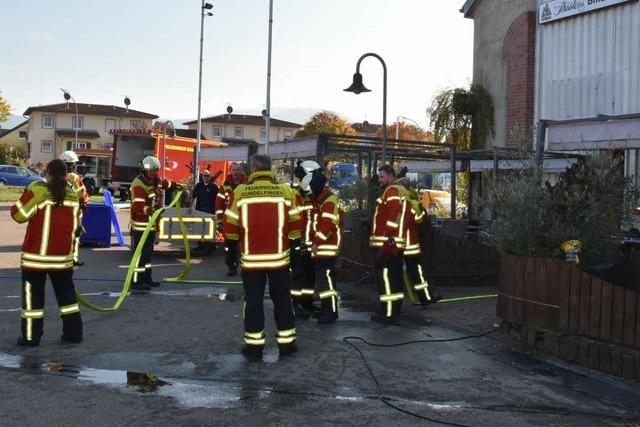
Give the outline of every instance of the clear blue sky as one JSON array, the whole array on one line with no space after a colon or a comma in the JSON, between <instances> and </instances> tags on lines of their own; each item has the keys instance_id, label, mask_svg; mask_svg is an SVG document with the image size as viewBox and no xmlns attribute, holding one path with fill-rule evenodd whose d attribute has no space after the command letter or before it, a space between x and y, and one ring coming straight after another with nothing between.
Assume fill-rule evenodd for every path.
<instances>
[{"instance_id":1,"label":"clear blue sky","mask_svg":"<svg viewBox=\"0 0 640 427\"><path fill-rule=\"evenodd\" d=\"M0 65L0 90L14 106L13 114L21 114L30 105L63 102L59 87L69 88L77 101L121 105L125 93L131 97L133 108L157 114L164 118L192 118L196 116L200 0L77 0L31 1L3 1L1 9L3 50ZM381 122L382 71L379 64L370 57L361 66L365 84L374 92L357 96L342 91L350 82L358 57L369 50L378 53L386 60L389 69L388 96L388 122L394 121L397 114L407 116L426 126L428 122L424 111L434 92L440 87L465 84L471 79L473 24L458 12L463 0L274 0L274 21L272 83L272 116L302 122L313 112L324 108L336 111L352 121ZM268 0L213 0L214 16L205 19L203 115L221 114L230 102L236 111L259 114L265 102Z\"/></svg>"}]
</instances>

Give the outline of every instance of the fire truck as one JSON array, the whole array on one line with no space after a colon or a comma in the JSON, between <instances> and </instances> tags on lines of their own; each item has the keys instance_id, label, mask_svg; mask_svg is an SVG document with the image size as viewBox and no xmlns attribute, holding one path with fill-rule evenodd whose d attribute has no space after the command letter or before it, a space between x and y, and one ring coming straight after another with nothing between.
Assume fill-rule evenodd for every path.
<instances>
[{"instance_id":1,"label":"fire truck","mask_svg":"<svg viewBox=\"0 0 640 427\"><path fill-rule=\"evenodd\" d=\"M109 131L114 137L111 166L111 182L107 185L113 196L127 201L129 197L129 188L132 182L139 173L141 160L146 156L153 155L160 160L162 167L159 173L159 178L182 184L188 183L193 174L194 152L196 144L196 140L192 138L182 137L157 131L157 129L116 129ZM228 163L224 161L204 160L199 165L200 170L209 169L212 175L221 170L217 184L221 183L224 178ZM223 142L201 141L201 147L217 147L227 145Z\"/></svg>"},{"instance_id":2,"label":"fire truck","mask_svg":"<svg viewBox=\"0 0 640 427\"><path fill-rule=\"evenodd\" d=\"M114 138L113 146L111 180L108 186L113 195L122 201L129 200L131 183L140 172L140 162L145 156L152 155L160 159L161 167L158 177L191 187L193 173L194 155L197 139L176 136L173 129L166 130L155 127L151 130L141 129L118 129L110 131ZM193 210L189 211L184 210L184 217L188 240L219 241L223 238L216 230L214 214ZM158 239L179 242L182 238L179 227L176 209L172 207L164 212L159 223ZM213 177L217 176L216 183L220 185L227 173L228 161L208 159L199 162L199 170L208 169ZM221 142L201 141L201 148L219 147L227 145ZM165 202L169 202L172 195L166 194Z\"/></svg>"}]
</instances>

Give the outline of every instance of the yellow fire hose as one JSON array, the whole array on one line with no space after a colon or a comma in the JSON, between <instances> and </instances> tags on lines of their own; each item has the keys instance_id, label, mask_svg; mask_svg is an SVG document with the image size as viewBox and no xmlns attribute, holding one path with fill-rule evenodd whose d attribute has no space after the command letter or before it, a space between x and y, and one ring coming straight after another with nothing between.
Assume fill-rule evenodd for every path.
<instances>
[{"instance_id":1,"label":"yellow fire hose","mask_svg":"<svg viewBox=\"0 0 640 427\"><path fill-rule=\"evenodd\" d=\"M163 278L163 281L175 283L212 284L230 285L233 284L241 284L241 281L185 280L190 271L191 263L190 245L187 236L180 204L180 199L183 191L179 191L169 205L155 211L152 215L144 231L131 259L130 263L121 292L112 307L99 307L90 302L80 293L76 291L76 295L79 303L92 310L98 312L113 312L118 310L124 301L129 291L134 271L138 264L144 244L156 222L160 215L168 208L176 207L180 232L182 236L185 247L185 260L182 272L176 277ZM498 297L494 294L445 299L438 302L445 303ZM417 303L417 298L405 271L404 274L404 280L407 293L413 304Z\"/></svg>"},{"instance_id":2,"label":"yellow fire hose","mask_svg":"<svg viewBox=\"0 0 640 427\"><path fill-rule=\"evenodd\" d=\"M185 246L185 263L182 271L176 278L165 278L164 281L181 281L187 276L190 270L190 248L185 229L180 202L182 191L179 191L169 205L154 212L147 225L135 250L128 269L122 289L118 298L112 307L99 307L89 302L83 295L76 291L76 295L79 303L92 310L98 312L112 312L117 311L125 299L129 290L134 271L138 264L144 244L156 222L158 218L167 208L176 207L180 231L182 235Z\"/></svg>"}]
</instances>

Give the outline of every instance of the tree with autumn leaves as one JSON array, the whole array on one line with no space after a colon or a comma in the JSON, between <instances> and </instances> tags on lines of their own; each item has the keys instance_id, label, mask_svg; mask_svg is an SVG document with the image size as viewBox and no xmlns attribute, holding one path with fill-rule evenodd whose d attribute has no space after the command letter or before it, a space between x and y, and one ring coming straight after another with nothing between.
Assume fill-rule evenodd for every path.
<instances>
[{"instance_id":1,"label":"tree with autumn leaves","mask_svg":"<svg viewBox=\"0 0 640 427\"><path fill-rule=\"evenodd\" d=\"M10 116L11 106L7 100L3 97L2 92L0 92L0 122L4 122L4 121L8 120L9 116Z\"/></svg>"},{"instance_id":2,"label":"tree with autumn leaves","mask_svg":"<svg viewBox=\"0 0 640 427\"><path fill-rule=\"evenodd\" d=\"M416 125L400 121L398 124L398 139L412 141L433 141L434 135L429 131L424 131ZM387 126L387 139L396 139L396 123ZM382 128L380 127L376 133L376 137L382 137Z\"/></svg>"},{"instance_id":3,"label":"tree with autumn leaves","mask_svg":"<svg viewBox=\"0 0 640 427\"><path fill-rule=\"evenodd\" d=\"M302 130L301 130L296 133L296 137L302 137L320 134L323 133L329 134L350 135L355 135L355 131L343 117L336 113L324 110L314 114L305 124Z\"/></svg>"}]
</instances>

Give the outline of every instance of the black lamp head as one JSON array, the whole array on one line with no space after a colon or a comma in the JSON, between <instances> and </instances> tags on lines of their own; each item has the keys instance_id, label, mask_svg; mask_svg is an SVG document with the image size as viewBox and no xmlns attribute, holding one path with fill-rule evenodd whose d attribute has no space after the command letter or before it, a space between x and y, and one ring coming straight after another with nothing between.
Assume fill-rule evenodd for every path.
<instances>
[{"instance_id":1,"label":"black lamp head","mask_svg":"<svg viewBox=\"0 0 640 427\"><path fill-rule=\"evenodd\" d=\"M352 84L348 88L344 89L344 91L349 92L351 92L355 94L358 94L372 91L365 87L362 80L363 80L361 73L357 72L353 75L353 80Z\"/></svg>"},{"instance_id":2,"label":"black lamp head","mask_svg":"<svg viewBox=\"0 0 640 427\"><path fill-rule=\"evenodd\" d=\"M65 91L63 96L66 101L69 101L71 98L71 94L70 96L69 92Z\"/></svg>"},{"instance_id":3,"label":"black lamp head","mask_svg":"<svg viewBox=\"0 0 640 427\"><path fill-rule=\"evenodd\" d=\"M131 103L131 101L129 97L125 96L124 100L124 104L128 107Z\"/></svg>"},{"instance_id":4,"label":"black lamp head","mask_svg":"<svg viewBox=\"0 0 640 427\"><path fill-rule=\"evenodd\" d=\"M204 5L204 9L209 10L211 10L213 7L213 5L209 3L205 3Z\"/></svg>"},{"instance_id":5,"label":"black lamp head","mask_svg":"<svg viewBox=\"0 0 640 427\"><path fill-rule=\"evenodd\" d=\"M229 105L226 109L227 113L230 114L234 111L233 110L232 106Z\"/></svg>"}]
</instances>

